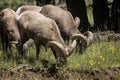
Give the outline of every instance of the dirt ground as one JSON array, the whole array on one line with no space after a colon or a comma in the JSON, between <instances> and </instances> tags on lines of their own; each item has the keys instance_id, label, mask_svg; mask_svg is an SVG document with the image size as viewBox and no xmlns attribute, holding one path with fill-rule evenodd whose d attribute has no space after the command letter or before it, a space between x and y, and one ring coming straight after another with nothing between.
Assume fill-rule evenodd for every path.
<instances>
[{"instance_id":1,"label":"dirt ground","mask_svg":"<svg viewBox=\"0 0 120 80\"><path fill-rule=\"evenodd\" d=\"M54 65L48 68L41 69L36 67L31 67L27 65L20 65L16 67L2 68L0 70L0 80L120 80L119 77L120 79L120 67L109 67L105 69L100 68L98 69L92 69L92 68L84 70L78 69L72 70L68 69L64 70L62 68L60 69L56 69Z\"/></svg>"}]
</instances>

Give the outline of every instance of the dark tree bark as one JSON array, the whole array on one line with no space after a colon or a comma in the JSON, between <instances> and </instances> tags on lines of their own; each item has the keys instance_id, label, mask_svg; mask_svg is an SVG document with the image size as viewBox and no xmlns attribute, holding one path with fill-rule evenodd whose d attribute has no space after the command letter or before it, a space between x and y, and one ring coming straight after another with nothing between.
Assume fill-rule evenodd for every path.
<instances>
[{"instance_id":1,"label":"dark tree bark","mask_svg":"<svg viewBox=\"0 0 120 80\"><path fill-rule=\"evenodd\" d=\"M55 4L55 0L36 0L36 4L39 6L49 4Z\"/></svg>"},{"instance_id":2,"label":"dark tree bark","mask_svg":"<svg viewBox=\"0 0 120 80\"><path fill-rule=\"evenodd\" d=\"M50 4L56 5L61 3L65 1L66 0L36 0L36 4L39 6L43 5Z\"/></svg>"},{"instance_id":3,"label":"dark tree bark","mask_svg":"<svg viewBox=\"0 0 120 80\"><path fill-rule=\"evenodd\" d=\"M93 11L94 25L94 29L97 30L103 31L109 29L109 26L108 28L109 25L110 20L109 22L110 19L109 14L109 9L107 5L107 0L93 0Z\"/></svg>"},{"instance_id":4,"label":"dark tree bark","mask_svg":"<svg viewBox=\"0 0 120 80\"><path fill-rule=\"evenodd\" d=\"M114 0L112 6L111 19L111 29L116 32L120 32L120 0Z\"/></svg>"},{"instance_id":5,"label":"dark tree bark","mask_svg":"<svg viewBox=\"0 0 120 80\"><path fill-rule=\"evenodd\" d=\"M87 15L85 1L83 0L66 0L67 8L67 10L71 12L73 16L73 17L77 17L75 16L79 17L81 22L79 28L80 31L83 32L87 31L90 27L90 24L89 24Z\"/></svg>"}]
</instances>

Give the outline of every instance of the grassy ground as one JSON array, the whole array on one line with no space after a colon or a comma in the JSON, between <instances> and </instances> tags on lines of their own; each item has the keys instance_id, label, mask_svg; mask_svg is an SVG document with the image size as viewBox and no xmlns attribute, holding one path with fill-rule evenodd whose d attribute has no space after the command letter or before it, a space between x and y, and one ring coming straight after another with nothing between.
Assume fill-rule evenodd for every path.
<instances>
[{"instance_id":1,"label":"grassy ground","mask_svg":"<svg viewBox=\"0 0 120 80\"><path fill-rule=\"evenodd\" d=\"M96 42L91 45L91 46L87 48L85 52L83 54L79 54L76 50L70 57L67 58L67 67L72 68L82 67L83 68L96 67L100 67L115 66L120 66L120 41L114 42L116 41L109 41L111 42L103 41L99 41L101 42ZM39 65L41 65L41 59L50 61L50 63L56 63L55 59L50 49L46 50L48 51L46 52L43 46L41 49L41 51L39 57ZM10 59L5 57L4 59L4 54L6 54L2 52L2 49L0 52L0 67L10 66L17 65L16 63L12 63L17 61L15 61L16 59L14 58L10 58ZM27 58L25 62L30 64L33 65L35 64L35 50L32 46L28 51L27 54L28 60ZM17 51L13 49L14 50L12 55L16 57Z\"/></svg>"},{"instance_id":2,"label":"grassy ground","mask_svg":"<svg viewBox=\"0 0 120 80\"><path fill-rule=\"evenodd\" d=\"M111 42L105 41L98 41L100 42L96 41L98 42L94 42L91 46L87 48L85 52L83 54L79 54L76 50L70 57L67 58L67 63L64 67L60 67L54 66L54 68L59 69L57 70L61 70L60 74L64 74L64 76L65 78L65 75L70 74L68 75L75 74L77 74L73 72L67 71L70 70L75 70L79 71L83 70L100 69L102 69L107 70L110 66L110 68L113 67L120 67L120 41L109 41ZM50 49L46 50L48 51L46 52L43 46L41 49L41 50L39 58L38 65L36 63L35 53L35 49L36 48L32 47L28 50L27 55L27 57L25 61L24 60L23 64L28 64L30 66L34 67L38 67L40 69L53 68L54 63L55 65L56 63L56 61ZM4 59L4 54L0 49L0 67L3 68L16 67L20 65L21 64L17 63L18 59L16 57L16 53L17 55L16 49L12 49L14 50L14 54L13 54L15 58L7 58L5 57ZM78 74L73 76L75 77L76 75L76 79L80 78L79 77L78 73L77 73ZM48 75L47 73L46 71L46 75ZM61 75L58 76L61 77Z\"/></svg>"}]
</instances>

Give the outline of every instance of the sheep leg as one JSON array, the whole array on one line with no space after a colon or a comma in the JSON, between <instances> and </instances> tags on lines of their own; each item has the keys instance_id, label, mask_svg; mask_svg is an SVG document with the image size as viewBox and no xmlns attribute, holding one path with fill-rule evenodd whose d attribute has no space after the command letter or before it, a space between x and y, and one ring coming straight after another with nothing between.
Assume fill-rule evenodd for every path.
<instances>
[{"instance_id":1,"label":"sheep leg","mask_svg":"<svg viewBox=\"0 0 120 80\"><path fill-rule=\"evenodd\" d=\"M5 53L7 53L8 43L8 39L6 35L6 34L3 33L1 36L2 46L4 52L5 50Z\"/></svg>"},{"instance_id":2,"label":"sheep leg","mask_svg":"<svg viewBox=\"0 0 120 80\"><path fill-rule=\"evenodd\" d=\"M56 60L57 58L56 51L52 49L52 51L55 57Z\"/></svg>"},{"instance_id":3,"label":"sheep leg","mask_svg":"<svg viewBox=\"0 0 120 80\"><path fill-rule=\"evenodd\" d=\"M39 56L40 48L40 44L36 42L35 41L36 51L36 58L38 62Z\"/></svg>"},{"instance_id":4,"label":"sheep leg","mask_svg":"<svg viewBox=\"0 0 120 80\"><path fill-rule=\"evenodd\" d=\"M24 51L22 50L23 48L22 49L23 45L21 42L17 44L19 56L20 57L24 54L22 52Z\"/></svg>"},{"instance_id":5,"label":"sheep leg","mask_svg":"<svg viewBox=\"0 0 120 80\"><path fill-rule=\"evenodd\" d=\"M30 38L24 37L26 38L21 38L20 42L18 44L18 51L19 55L21 58L25 58L25 54L23 52L23 44Z\"/></svg>"}]
</instances>

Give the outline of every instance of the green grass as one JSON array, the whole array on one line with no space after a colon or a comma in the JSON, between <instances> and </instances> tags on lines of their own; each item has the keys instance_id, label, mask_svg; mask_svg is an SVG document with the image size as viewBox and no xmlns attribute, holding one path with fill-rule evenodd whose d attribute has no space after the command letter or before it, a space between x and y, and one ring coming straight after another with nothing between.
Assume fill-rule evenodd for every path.
<instances>
[{"instance_id":1,"label":"green grass","mask_svg":"<svg viewBox=\"0 0 120 80\"><path fill-rule=\"evenodd\" d=\"M104 41L100 41L102 42L97 42L93 43L90 47L89 46L83 54L79 54L78 52L74 52L71 56L67 58L67 63L66 67L69 68L73 69L78 68L85 68L96 67L94 68L98 67L102 67L105 68L103 67L116 66L120 66L120 41L114 42L116 41L109 41L111 42ZM49 49L48 48L47 53L44 48L45 47L41 47L41 51L39 57L39 66L42 66L41 60L46 60L53 64L57 62L56 61L53 55L51 50ZM4 54L1 50L0 53L0 67L6 67L20 65L18 64L17 63L17 59L15 58L4 58ZM28 57L25 62L27 64L29 64L33 66L36 65L35 48L31 47L28 51L27 53L27 57ZM17 53L16 50L14 50L14 54L16 57Z\"/></svg>"},{"instance_id":2,"label":"green grass","mask_svg":"<svg viewBox=\"0 0 120 80\"><path fill-rule=\"evenodd\" d=\"M95 70L99 70L103 69L104 70L108 70L108 66L109 68L116 67L120 67L120 41L114 42L116 41L111 41L109 42L105 41L101 41L99 42L95 42L89 47L86 50L83 54L79 54L78 52L74 52L72 55L67 58L67 63L66 65L62 67L54 66L55 63L56 65L56 61L52 53L51 49L47 49L47 52L46 52L44 47L41 47L41 51L39 56L39 60L38 63L37 63L35 55L35 48L31 46L27 53L27 57L23 63L21 64L28 64L28 65L33 67L37 67L42 71L40 75L43 75L44 78L48 78L49 72L45 72L46 67L47 68L51 70L56 70L57 68L58 72L55 74L57 75L59 80L66 80L68 75L70 80L76 80L81 79L81 75L86 75L88 76L92 74L90 72L86 74L87 73L81 72L82 70L85 71L85 70L90 71L91 69ZM16 53L17 55L16 49L12 49L14 50L14 54L15 58L3 58L4 54L1 50L0 53L0 68L6 68L19 66L20 64L17 63L18 59L17 57L16 59ZM116 80L118 80L120 77L119 78L119 73L117 73ZM91 78L87 80L93 80L91 76ZM56 77L54 76L53 76L54 78Z\"/></svg>"},{"instance_id":3,"label":"green grass","mask_svg":"<svg viewBox=\"0 0 120 80\"><path fill-rule=\"evenodd\" d=\"M114 66L120 66L120 48L119 50L120 44L119 46L120 42L113 42L115 41L107 42L103 41L101 42L97 43L99 42L97 42L91 45L84 53L80 55L77 53L75 53L69 57L68 63L69 63L68 65L73 67L74 68L78 66L78 67L82 67L84 68L89 67L87 68L92 67L101 67L105 68L103 67Z\"/></svg>"},{"instance_id":4,"label":"green grass","mask_svg":"<svg viewBox=\"0 0 120 80\"><path fill-rule=\"evenodd\" d=\"M35 5L36 4L35 0L0 0L0 7L6 8L10 8L15 10L22 5L27 4L34 4Z\"/></svg>"}]
</instances>

